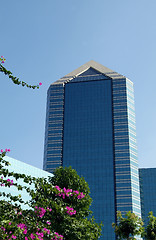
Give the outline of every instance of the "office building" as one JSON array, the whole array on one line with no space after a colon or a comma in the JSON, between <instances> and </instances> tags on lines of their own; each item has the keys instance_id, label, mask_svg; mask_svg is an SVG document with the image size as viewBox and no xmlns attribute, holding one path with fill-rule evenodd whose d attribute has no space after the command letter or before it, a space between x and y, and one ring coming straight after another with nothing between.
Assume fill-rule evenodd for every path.
<instances>
[{"instance_id":1,"label":"office building","mask_svg":"<svg viewBox=\"0 0 156 240\"><path fill-rule=\"evenodd\" d=\"M71 166L76 169L79 175L84 177L89 184L91 192L91 197L93 198L92 209L97 222L103 222L104 226L103 235L100 239L105 239L114 240L115 236L111 223L116 221L116 211L119 210L123 213L127 211L131 211L141 216L140 198L137 153L136 138L135 117L134 102L133 83L125 77L109 69L94 61L90 61L57 81L51 84L48 91L47 98L46 126L45 133L44 160L43 169L52 173L55 168L61 165L66 166Z\"/></svg>"},{"instance_id":2,"label":"office building","mask_svg":"<svg viewBox=\"0 0 156 240\"><path fill-rule=\"evenodd\" d=\"M43 170L30 165L20 161L7 156L5 158L6 162L7 161L11 164L8 166L7 167L10 172L14 172L23 174L38 178L38 177L40 178L45 177L43 178L48 178L48 176L52 176L54 175L50 173ZM28 193L23 189L22 191L18 191L18 190L16 187L12 186L10 188L2 186L0 188L0 192L4 192L8 194L11 193L13 197L14 196L18 196L20 194L23 200L26 201L30 200L31 199ZM29 184L25 183L24 183L22 179L18 179L17 181L12 177L9 178L23 186L28 186L33 189L35 187L32 185L30 186ZM28 208L28 206L26 205L21 204L23 209ZM7 200L8 199L1 196L0 195L0 200L5 199Z\"/></svg>"},{"instance_id":3,"label":"office building","mask_svg":"<svg viewBox=\"0 0 156 240\"><path fill-rule=\"evenodd\" d=\"M156 216L156 168L142 168L140 169L139 170L140 188L141 203L141 207L142 217L146 226L148 222L148 213L152 211L154 216Z\"/></svg>"}]
</instances>

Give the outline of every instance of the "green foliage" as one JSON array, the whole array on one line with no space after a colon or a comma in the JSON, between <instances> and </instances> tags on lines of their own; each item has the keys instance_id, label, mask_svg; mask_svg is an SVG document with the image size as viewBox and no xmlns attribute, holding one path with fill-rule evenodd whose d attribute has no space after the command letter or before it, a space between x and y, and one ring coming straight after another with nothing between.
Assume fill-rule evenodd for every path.
<instances>
[{"instance_id":1,"label":"green foliage","mask_svg":"<svg viewBox=\"0 0 156 240\"><path fill-rule=\"evenodd\" d=\"M33 239L38 239L36 235L35 235L39 228L42 233L44 232L44 239L57 239L54 232L58 232L61 237L63 234L63 239L68 240L97 240L101 234L101 224L97 224L91 214L89 207L92 200L89 195L89 188L85 180L77 175L76 171L71 168L63 168L61 167L55 171L53 178L49 177L49 179L41 178L36 178L13 172L9 172L7 168L8 162L4 160L5 152L0 155L0 175L4 177L0 179L0 184L5 184L5 187L12 187L12 185L19 190L25 189L31 197L31 201L25 202L20 195L16 196L12 196L12 194L7 194L3 192L0 192L0 196L5 196L8 200L0 200L0 222L0 236L3 236L2 239L7 239L3 228L12 234L16 235L18 240L23 240L25 236L22 229L16 226L21 223L27 225L27 235L34 234L35 238ZM17 180L19 179L28 184L24 186L15 181L10 185L11 181L10 177ZM29 209L23 210L20 204L21 203L29 206ZM45 212L41 218L39 207L43 209ZM67 207L70 207L72 214L67 214ZM43 231L44 228L50 230L50 235ZM33 190L31 187L32 183L35 186ZM61 185L60 191L56 185L60 187ZM51 224L47 226L47 222ZM64 185L62 180L62 179L64 180Z\"/></svg>"},{"instance_id":2,"label":"green foliage","mask_svg":"<svg viewBox=\"0 0 156 240\"><path fill-rule=\"evenodd\" d=\"M59 185L62 189L63 187L68 188L73 188L78 190L79 191L84 193L85 194L89 194L90 192L88 184L84 179L84 178L79 176L75 170L70 167L66 168L68 167L62 168L64 167L58 167L60 168L56 168L54 172L54 177L50 178L52 179L50 180L53 185Z\"/></svg>"},{"instance_id":3,"label":"green foliage","mask_svg":"<svg viewBox=\"0 0 156 240\"><path fill-rule=\"evenodd\" d=\"M65 239L73 240L84 239L84 240L97 239L100 235L101 229L101 225L95 223L94 218L90 216L91 212L89 209L92 200L89 194L90 191L88 185L82 177L79 177L75 170L74 171L71 167L67 168L59 167L61 168L56 169L54 173L54 177L49 177L49 183L44 181L42 182L40 181L36 186L36 192L33 196L33 200L36 205L37 202L42 203L42 206L47 206L48 203L53 210L55 207L55 211L53 211L53 216L51 216L51 222L57 232L58 231L61 235L63 235ZM50 190L51 186L58 186L64 189L71 189L74 191L84 192L85 197L81 199L72 196L61 198L56 197ZM65 216L64 212L60 212L60 208L58 206L65 206L70 205L76 212L76 214L72 219L71 216ZM42 200L44 195L44 201ZM60 224L61 221L61 226ZM57 203L57 207L56 206Z\"/></svg>"},{"instance_id":4,"label":"green foliage","mask_svg":"<svg viewBox=\"0 0 156 240\"><path fill-rule=\"evenodd\" d=\"M84 192L82 193L85 194L85 198L81 199L81 201L78 201L78 199L72 199L76 202L72 202L74 203L72 204L76 206L76 209L81 216L86 217L90 214L92 213L89 209L90 206L92 202L92 200L89 194L90 192L90 190L88 184L83 177L80 177L75 170L70 167L66 168L68 167L62 168L64 167L60 167L54 170L54 177L50 178L50 180L51 184L55 186L57 185L62 188L70 189L77 190L80 192ZM66 198L65 202L67 200Z\"/></svg>"},{"instance_id":5,"label":"green foliage","mask_svg":"<svg viewBox=\"0 0 156 240\"><path fill-rule=\"evenodd\" d=\"M68 204L70 199L71 206L75 209L77 213L76 218L75 217L73 224L70 218L66 219L67 220L65 224L66 225L61 225L61 233L68 239L98 239L98 236L100 236L101 228L102 224L99 224L95 223L94 219L91 215L92 212L89 210L92 200L89 194L90 192L88 184L83 177L80 177L75 170L70 167L66 168L60 167L54 171L54 177L50 177L50 181L52 185L56 186L57 185L63 188L77 190L84 193L85 197L80 200L81 199L73 198L66 198L62 200L67 204ZM59 224L58 222L57 227Z\"/></svg>"},{"instance_id":6,"label":"green foliage","mask_svg":"<svg viewBox=\"0 0 156 240\"><path fill-rule=\"evenodd\" d=\"M153 212L149 212L148 218L149 218L148 224L145 231L145 239L150 240L156 240L156 218L154 215L153 217Z\"/></svg>"},{"instance_id":7,"label":"green foliage","mask_svg":"<svg viewBox=\"0 0 156 240\"><path fill-rule=\"evenodd\" d=\"M136 239L135 236L140 235L143 233L143 223L142 219L138 217L138 216L133 213L130 212L130 211L125 214L125 216L124 218L119 210L117 213L117 223L118 224L114 223L111 225L115 228L115 232L119 239Z\"/></svg>"}]
</instances>

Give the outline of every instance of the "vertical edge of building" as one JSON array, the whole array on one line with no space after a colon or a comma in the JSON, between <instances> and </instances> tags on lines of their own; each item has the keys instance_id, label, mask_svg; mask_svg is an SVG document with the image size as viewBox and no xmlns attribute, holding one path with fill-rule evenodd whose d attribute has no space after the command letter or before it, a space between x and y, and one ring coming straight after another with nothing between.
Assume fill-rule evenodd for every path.
<instances>
[{"instance_id":1,"label":"vertical edge of building","mask_svg":"<svg viewBox=\"0 0 156 240\"><path fill-rule=\"evenodd\" d=\"M134 105L134 98L133 83L129 79L125 78L119 78L113 77L113 101L114 123L114 137L115 159L115 165L116 187L116 203L117 209L124 213L127 211L131 211L141 217L140 198L138 167L137 151L136 134L135 112Z\"/></svg>"},{"instance_id":2,"label":"vertical edge of building","mask_svg":"<svg viewBox=\"0 0 156 240\"><path fill-rule=\"evenodd\" d=\"M63 134L63 120L64 114L63 116L64 110L64 85L65 84L56 82L51 85L50 86L47 93L47 101L46 116L45 133L44 152L44 156L43 169L49 172L53 173L54 169L62 165L62 154Z\"/></svg>"}]
</instances>

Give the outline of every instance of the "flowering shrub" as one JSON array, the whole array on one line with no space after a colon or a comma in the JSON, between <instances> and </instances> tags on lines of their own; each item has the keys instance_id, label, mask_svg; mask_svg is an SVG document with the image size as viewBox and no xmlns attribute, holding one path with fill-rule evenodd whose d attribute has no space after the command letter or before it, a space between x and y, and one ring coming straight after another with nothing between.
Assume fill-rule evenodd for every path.
<instances>
[{"instance_id":1,"label":"flowering shrub","mask_svg":"<svg viewBox=\"0 0 156 240\"><path fill-rule=\"evenodd\" d=\"M71 188L71 185L67 186L67 180L64 187L62 189L58 184L54 185L52 181L56 181L57 174L52 178L47 179L43 178L36 178L8 171L7 166L10 164L4 158L7 152L10 152L10 149L5 149L5 151L1 150L0 159L0 186L10 187L14 186L19 190L25 189L31 196L31 201L26 201L21 198L20 194L17 196L13 196L0 191L0 195L8 199L9 200L0 200L0 223L0 240L10 240L14 239L23 240L27 240L36 239L41 240L46 239L53 240L70 239L68 240L89 239L87 240L96 239L100 236L101 229L100 225L96 224L92 218L84 218L91 213L88 208L90 206L91 200L90 196L88 195L89 191L87 187L86 182L73 172L73 176L76 182L75 174L80 185L77 184L78 190ZM20 179L28 185L21 185L16 181L12 180L12 178L17 180ZM29 205L29 209L22 209L20 203ZM34 190L28 186L32 184L36 185ZM64 172L69 171L70 173L74 170L65 168ZM62 172L64 168L60 168L60 172ZM81 189L84 187L84 194ZM72 180L72 174L69 179Z\"/></svg>"},{"instance_id":2,"label":"flowering shrub","mask_svg":"<svg viewBox=\"0 0 156 240\"><path fill-rule=\"evenodd\" d=\"M81 194L78 190L74 191L71 189L66 189L65 186L62 190L59 186L55 186L55 187L58 191L59 193L55 195L58 196L62 197L64 200L66 195L67 197L75 195L78 199L81 199L85 197L85 196L81 191Z\"/></svg>"}]
</instances>

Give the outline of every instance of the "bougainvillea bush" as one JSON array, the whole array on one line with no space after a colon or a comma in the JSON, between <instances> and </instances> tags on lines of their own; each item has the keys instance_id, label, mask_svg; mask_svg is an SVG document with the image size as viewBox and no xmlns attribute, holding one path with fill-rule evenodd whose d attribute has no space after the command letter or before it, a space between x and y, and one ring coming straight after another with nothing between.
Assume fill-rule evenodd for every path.
<instances>
[{"instance_id":1,"label":"bougainvillea bush","mask_svg":"<svg viewBox=\"0 0 156 240\"><path fill-rule=\"evenodd\" d=\"M5 151L1 150L0 157L0 186L11 188L13 186L17 188L19 194L16 197L11 195L13 194L0 191L0 239L8 240L17 239L21 240L40 239L38 240L46 239L55 240L53 239L74 240L87 240L98 239L101 233L101 224L97 224L91 216L91 211L89 210L92 200L89 195L89 188L83 177L81 179L71 167L67 168L61 167L55 170L54 177L49 177L49 179L43 178L37 178L13 172L9 172L8 168L9 162L5 160L5 154L11 150L6 148ZM24 189L30 194L31 200L27 201L21 198L20 192ZM27 185L22 185L18 184L18 179L23 180ZM22 209L21 204L29 207L26 209ZM31 188L32 183L35 187Z\"/></svg>"}]
</instances>

